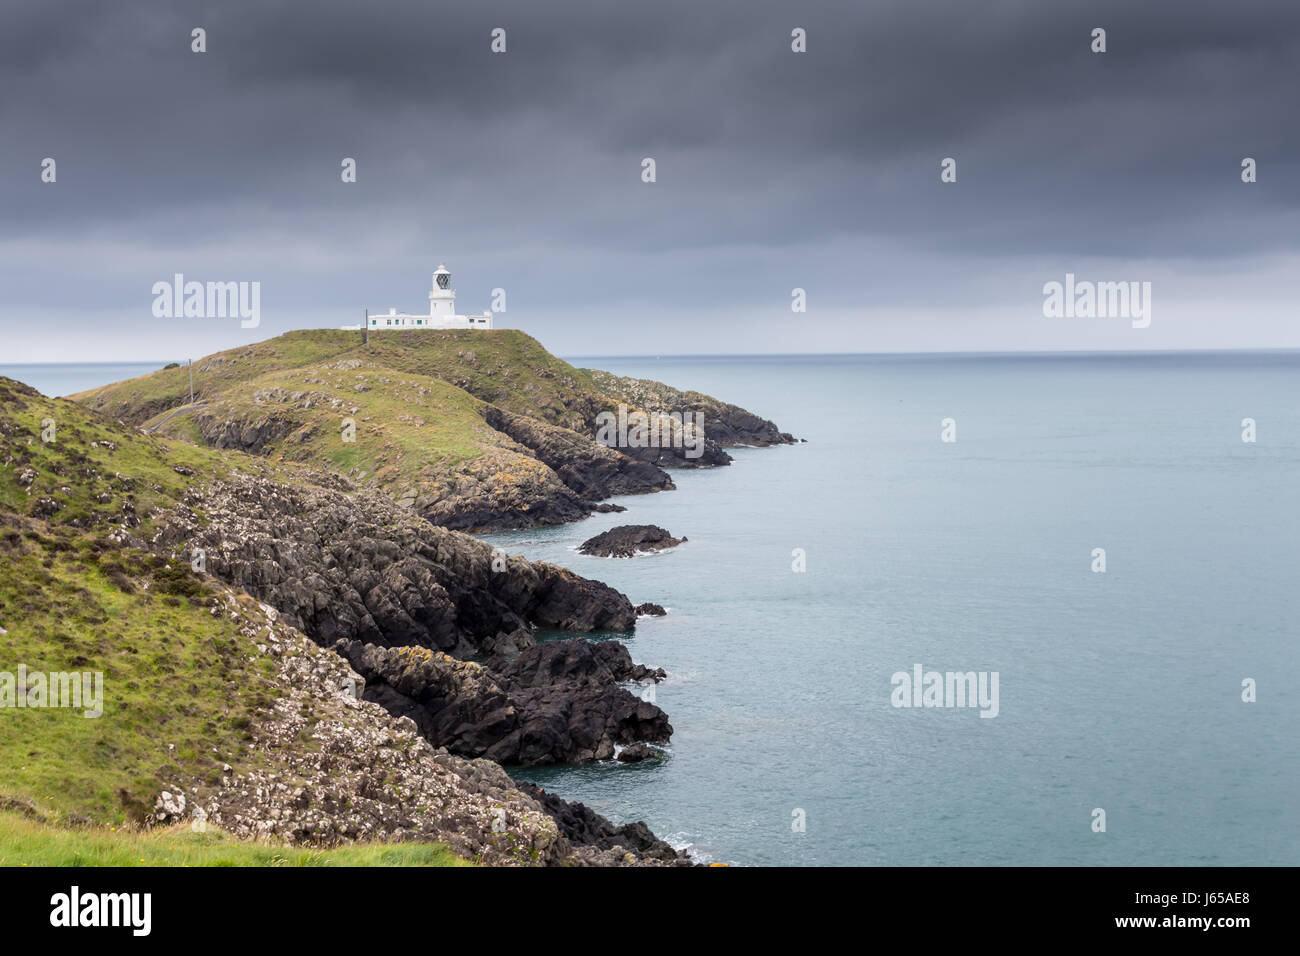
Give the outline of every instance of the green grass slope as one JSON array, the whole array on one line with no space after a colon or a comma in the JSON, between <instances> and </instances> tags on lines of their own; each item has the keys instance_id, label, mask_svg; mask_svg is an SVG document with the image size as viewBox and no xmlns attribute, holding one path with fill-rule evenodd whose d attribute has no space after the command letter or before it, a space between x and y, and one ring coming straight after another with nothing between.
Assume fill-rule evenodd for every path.
<instances>
[{"instance_id":1,"label":"green grass slope","mask_svg":"<svg viewBox=\"0 0 1300 956\"><path fill-rule=\"evenodd\" d=\"M105 827L58 827L15 811L0 811L0 866L105 866L112 867L177 866L279 866L298 867L411 866L473 866L443 845L435 843L379 843L346 845L325 850L238 841L215 828L197 833L187 827L141 832Z\"/></svg>"},{"instance_id":2,"label":"green grass slope","mask_svg":"<svg viewBox=\"0 0 1300 956\"><path fill-rule=\"evenodd\" d=\"M276 693L267 659L247 656L247 641L223 615L209 614L206 605L218 586L156 556L119 548L97 535L49 525L0 511L0 646L0 670L16 676L22 664L28 672L100 672L103 676L103 716L87 718L84 708L0 706L0 794L31 804L58 819L114 823L143 819L158 791L172 779L218 779L224 762L240 767L252 756L245 751L250 723Z\"/></svg>"},{"instance_id":3,"label":"green grass slope","mask_svg":"<svg viewBox=\"0 0 1300 956\"><path fill-rule=\"evenodd\" d=\"M500 474L502 481L511 474L526 475L533 481L542 480L547 468L483 420L480 400L438 378L397 372L370 362L347 358L259 376L227 387L206 402L180 413L164 412L144 425L158 434L223 447L233 447L279 460L336 470L357 481L372 482L400 501L449 495L459 475L477 470Z\"/></svg>"},{"instance_id":4,"label":"green grass slope","mask_svg":"<svg viewBox=\"0 0 1300 956\"><path fill-rule=\"evenodd\" d=\"M195 399L199 400L233 384L245 381L271 371L291 369L318 362L343 354L360 344L360 333L328 330L313 330L288 333L269 340L220 352L195 361L192 369ZM67 397L112 418L137 426L160 412L189 403L191 369L182 365L73 395Z\"/></svg>"},{"instance_id":5,"label":"green grass slope","mask_svg":"<svg viewBox=\"0 0 1300 956\"><path fill-rule=\"evenodd\" d=\"M272 477L292 480L298 467L190 445L120 427L69 401L47 398L14 381L0 378L0 865L104 864L285 865L444 865L458 862L450 850L438 844L362 845L324 852L242 844L221 833L129 834L145 821L160 791L183 781L209 788L223 786L223 776L273 772L292 782L257 746L256 729L283 690L272 656L252 652L246 620L255 616L256 602L180 562L121 544L121 525L147 537L151 511L183 500L192 483L260 469ZM50 674L102 676L102 693L75 706L16 707L20 674L34 691ZM246 611L242 620L230 613L233 606ZM317 746L305 736L299 748Z\"/></svg>"},{"instance_id":6,"label":"green grass slope","mask_svg":"<svg viewBox=\"0 0 1300 956\"><path fill-rule=\"evenodd\" d=\"M491 404L586 433L598 412L613 407L612 399L601 391L587 373L550 354L537 340L519 330L494 330L411 330L372 333L369 345L362 344L361 333L326 330L296 330L263 342L222 352L197 360L193 367L194 397L199 403L211 399L232 386L249 382L264 375L352 359L398 372L434 377ZM139 425L189 401L189 371L184 365L79 393L68 398L129 424Z\"/></svg>"},{"instance_id":7,"label":"green grass slope","mask_svg":"<svg viewBox=\"0 0 1300 956\"><path fill-rule=\"evenodd\" d=\"M150 513L155 507L171 505L183 497L194 481L224 476L235 469L273 471L271 464L185 443L148 436L103 419L70 400L47 398L25 385L0 376L0 509L36 517L58 524L87 529L102 525L138 522L147 533Z\"/></svg>"},{"instance_id":8,"label":"green grass slope","mask_svg":"<svg viewBox=\"0 0 1300 956\"><path fill-rule=\"evenodd\" d=\"M0 671L16 675L20 664L32 672L103 672L105 684L104 716L89 719L73 709L0 707L0 794L28 801L59 818L114 822L142 817L166 779L205 779L227 762L236 765L244 756L249 724L274 691L266 664L249 660L238 648L248 643L224 616L210 614L208 606L221 586L157 555L125 548L110 536L125 523L141 536L150 534L151 512L181 500L194 482L273 465L120 428L70 401L47 398L19 383L0 377L0 629Z\"/></svg>"},{"instance_id":9,"label":"green grass slope","mask_svg":"<svg viewBox=\"0 0 1300 956\"><path fill-rule=\"evenodd\" d=\"M406 331L373 335L364 353L375 362L392 369L437 377L467 391L484 402L589 435L597 412L615 407L611 399L595 386L589 375L549 353L538 341L520 330L494 330Z\"/></svg>"}]
</instances>

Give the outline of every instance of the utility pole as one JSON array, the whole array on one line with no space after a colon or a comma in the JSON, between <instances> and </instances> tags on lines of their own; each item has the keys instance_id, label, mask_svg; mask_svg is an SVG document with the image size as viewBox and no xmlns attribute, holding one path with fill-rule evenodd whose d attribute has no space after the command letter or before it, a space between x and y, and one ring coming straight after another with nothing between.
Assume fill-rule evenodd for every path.
<instances>
[{"instance_id":1,"label":"utility pole","mask_svg":"<svg viewBox=\"0 0 1300 956\"><path fill-rule=\"evenodd\" d=\"M189 379L189 394L190 392L189 403L192 405L194 401L193 388L193 382L192 359L188 359Z\"/></svg>"},{"instance_id":2,"label":"utility pole","mask_svg":"<svg viewBox=\"0 0 1300 956\"><path fill-rule=\"evenodd\" d=\"M368 332L369 328L368 309L367 307L365 310L365 317L363 323L363 344L368 346L369 340Z\"/></svg>"}]
</instances>

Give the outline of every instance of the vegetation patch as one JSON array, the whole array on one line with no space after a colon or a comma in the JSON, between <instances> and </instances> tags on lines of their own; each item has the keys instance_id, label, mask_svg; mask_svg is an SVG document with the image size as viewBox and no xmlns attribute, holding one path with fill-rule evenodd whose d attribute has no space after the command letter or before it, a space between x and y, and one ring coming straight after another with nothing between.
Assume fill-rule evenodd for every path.
<instances>
[{"instance_id":1,"label":"vegetation patch","mask_svg":"<svg viewBox=\"0 0 1300 956\"><path fill-rule=\"evenodd\" d=\"M112 546L93 534L0 513L0 672L103 674L102 716L90 717L70 707L0 707L0 796L18 800L44 819L119 825L144 819L161 789L178 780L218 780L224 764L246 769L260 760L248 747L252 721L277 695L272 661L257 652L224 613L215 613L220 586L156 555Z\"/></svg>"},{"instance_id":2,"label":"vegetation patch","mask_svg":"<svg viewBox=\"0 0 1300 956\"><path fill-rule=\"evenodd\" d=\"M110 867L161 866L285 866L289 867L422 866L473 866L442 844L420 842L355 844L326 849L303 848L236 840L224 832L211 828L199 833L187 827L142 832L114 827L55 827L16 811L0 811L0 866L106 866Z\"/></svg>"}]
</instances>

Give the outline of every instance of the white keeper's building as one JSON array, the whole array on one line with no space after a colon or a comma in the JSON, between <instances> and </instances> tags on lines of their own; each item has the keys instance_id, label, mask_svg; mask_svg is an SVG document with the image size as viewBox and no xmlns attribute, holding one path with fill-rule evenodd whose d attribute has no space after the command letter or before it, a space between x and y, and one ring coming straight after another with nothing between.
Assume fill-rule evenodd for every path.
<instances>
[{"instance_id":1,"label":"white keeper's building","mask_svg":"<svg viewBox=\"0 0 1300 956\"><path fill-rule=\"evenodd\" d=\"M443 262L433 274L432 288L428 294L429 302L429 314L414 314L398 313L394 307L386 313L368 314L368 327L370 331L405 329L492 329L492 313L488 311L471 315L458 315L455 311L455 291L450 286L451 275Z\"/></svg>"}]
</instances>

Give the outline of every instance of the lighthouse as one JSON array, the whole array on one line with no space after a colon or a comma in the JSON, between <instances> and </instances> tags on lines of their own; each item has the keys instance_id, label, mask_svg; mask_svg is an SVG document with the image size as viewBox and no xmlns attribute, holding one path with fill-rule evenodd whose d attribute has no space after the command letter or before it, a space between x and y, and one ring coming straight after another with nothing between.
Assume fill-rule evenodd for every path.
<instances>
[{"instance_id":1,"label":"lighthouse","mask_svg":"<svg viewBox=\"0 0 1300 956\"><path fill-rule=\"evenodd\" d=\"M431 289L428 295L430 302L430 317L455 316L455 290L450 288L451 275L444 261L433 274L433 281Z\"/></svg>"},{"instance_id":2,"label":"lighthouse","mask_svg":"<svg viewBox=\"0 0 1300 956\"><path fill-rule=\"evenodd\" d=\"M406 329L492 329L492 315L490 311L468 315L457 315L455 307L456 292L451 286L451 274L444 261L432 274L432 285L428 294L429 304L429 314L416 314L398 313L394 307L386 313L372 314L368 316L368 327L370 331Z\"/></svg>"}]
</instances>

